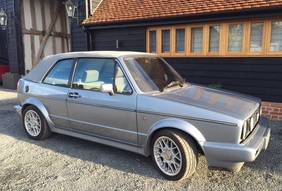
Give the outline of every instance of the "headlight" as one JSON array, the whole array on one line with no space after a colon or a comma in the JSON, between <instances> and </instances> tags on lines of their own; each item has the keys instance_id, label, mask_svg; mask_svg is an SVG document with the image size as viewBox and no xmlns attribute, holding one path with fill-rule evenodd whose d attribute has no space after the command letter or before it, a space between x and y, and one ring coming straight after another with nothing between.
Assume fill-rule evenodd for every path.
<instances>
[{"instance_id":1,"label":"headlight","mask_svg":"<svg viewBox=\"0 0 282 191\"><path fill-rule=\"evenodd\" d=\"M245 121L242 128L241 139L242 140L244 140L245 139L247 135L248 123L249 122Z\"/></svg>"},{"instance_id":2,"label":"headlight","mask_svg":"<svg viewBox=\"0 0 282 191\"><path fill-rule=\"evenodd\" d=\"M255 121L254 117L251 117L250 122L250 131L252 131L253 130L255 125Z\"/></svg>"},{"instance_id":3,"label":"headlight","mask_svg":"<svg viewBox=\"0 0 282 191\"><path fill-rule=\"evenodd\" d=\"M251 117L246 120L245 121L242 128L241 137L241 141L245 140L252 131L253 131L257 124L259 120L261 113L261 108L259 107L253 114Z\"/></svg>"}]
</instances>

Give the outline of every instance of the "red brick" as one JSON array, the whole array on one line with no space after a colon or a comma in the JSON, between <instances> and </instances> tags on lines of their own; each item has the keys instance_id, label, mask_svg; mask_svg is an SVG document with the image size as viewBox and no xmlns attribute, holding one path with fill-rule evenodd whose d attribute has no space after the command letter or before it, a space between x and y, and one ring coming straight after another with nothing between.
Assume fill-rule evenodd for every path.
<instances>
[{"instance_id":1,"label":"red brick","mask_svg":"<svg viewBox=\"0 0 282 191\"><path fill-rule=\"evenodd\" d=\"M282 115L282 113L278 112L270 112L270 115L278 115L276 116Z\"/></svg>"},{"instance_id":2,"label":"red brick","mask_svg":"<svg viewBox=\"0 0 282 191\"><path fill-rule=\"evenodd\" d=\"M271 119L276 120L280 119L279 118L279 116L271 116Z\"/></svg>"},{"instance_id":3,"label":"red brick","mask_svg":"<svg viewBox=\"0 0 282 191\"><path fill-rule=\"evenodd\" d=\"M264 110L261 112L264 114L269 114L271 112Z\"/></svg>"},{"instance_id":4,"label":"red brick","mask_svg":"<svg viewBox=\"0 0 282 191\"><path fill-rule=\"evenodd\" d=\"M282 107L281 109L282 103L270 102L262 102L262 115L269 118L269 119L274 120L282 120Z\"/></svg>"},{"instance_id":5,"label":"red brick","mask_svg":"<svg viewBox=\"0 0 282 191\"><path fill-rule=\"evenodd\" d=\"M279 113L279 109L277 108L273 108L273 112L275 112Z\"/></svg>"},{"instance_id":6,"label":"red brick","mask_svg":"<svg viewBox=\"0 0 282 191\"><path fill-rule=\"evenodd\" d=\"M265 106L270 106L272 104L269 102L262 102L262 105Z\"/></svg>"},{"instance_id":7,"label":"red brick","mask_svg":"<svg viewBox=\"0 0 282 191\"><path fill-rule=\"evenodd\" d=\"M282 103L271 103L272 108L273 107L282 108Z\"/></svg>"},{"instance_id":8,"label":"red brick","mask_svg":"<svg viewBox=\"0 0 282 191\"><path fill-rule=\"evenodd\" d=\"M273 111L273 108L269 107L265 109L267 110L265 111Z\"/></svg>"}]
</instances>

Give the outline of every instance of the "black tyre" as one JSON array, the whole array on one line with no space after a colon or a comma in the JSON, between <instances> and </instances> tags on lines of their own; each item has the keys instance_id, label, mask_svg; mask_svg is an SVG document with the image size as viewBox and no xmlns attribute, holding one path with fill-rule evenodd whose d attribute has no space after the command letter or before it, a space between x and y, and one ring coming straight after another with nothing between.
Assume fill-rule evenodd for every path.
<instances>
[{"instance_id":1,"label":"black tyre","mask_svg":"<svg viewBox=\"0 0 282 191\"><path fill-rule=\"evenodd\" d=\"M198 155L196 147L191 137L187 135L180 131L174 130L163 130L156 133L152 140L151 151L151 155L154 163L160 172L162 176L170 180L176 181L187 178L192 175L195 171L197 164L198 158L197 160Z\"/></svg>"},{"instance_id":2,"label":"black tyre","mask_svg":"<svg viewBox=\"0 0 282 191\"><path fill-rule=\"evenodd\" d=\"M50 136L51 134L51 132L42 113L41 113L39 109L31 105L27 107L26 107L23 112L23 122L25 130L28 135L31 139L37 140L41 140L46 138Z\"/></svg>"}]
</instances>

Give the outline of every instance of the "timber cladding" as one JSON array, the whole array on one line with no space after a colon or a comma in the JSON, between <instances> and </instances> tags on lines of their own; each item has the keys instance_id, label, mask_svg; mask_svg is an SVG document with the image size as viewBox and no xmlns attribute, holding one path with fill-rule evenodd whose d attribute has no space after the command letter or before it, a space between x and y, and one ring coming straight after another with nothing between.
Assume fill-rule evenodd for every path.
<instances>
[{"instance_id":1,"label":"timber cladding","mask_svg":"<svg viewBox=\"0 0 282 191\"><path fill-rule=\"evenodd\" d=\"M96 30L92 33L91 38L92 36L92 50L121 50L138 51L145 52L146 50L145 44L146 32L146 28L144 27L137 27L133 28L112 29L104 30Z\"/></svg>"},{"instance_id":2,"label":"timber cladding","mask_svg":"<svg viewBox=\"0 0 282 191\"><path fill-rule=\"evenodd\" d=\"M33 68L39 61L39 60L45 56L58 53L67 52L70 50L69 43L69 39L68 28L69 28L64 6L60 1L54 0L24 0L21 4L21 13L22 35L24 54L25 70L29 70Z\"/></svg>"}]
</instances>

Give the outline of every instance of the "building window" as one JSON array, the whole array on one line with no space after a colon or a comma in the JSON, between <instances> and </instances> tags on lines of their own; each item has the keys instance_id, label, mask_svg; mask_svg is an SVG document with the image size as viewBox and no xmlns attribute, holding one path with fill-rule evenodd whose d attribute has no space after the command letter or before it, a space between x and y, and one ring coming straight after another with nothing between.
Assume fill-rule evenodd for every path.
<instances>
[{"instance_id":1,"label":"building window","mask_svg":"<svg viewBox=\"0 0 282 191\"><path fill-rule=\"evenodd\" d=\"M149 36L150 39L150 43L149 41L150 45L150 49L149 52L152 52L150 53L155 52L156 52L156 30L152 30L154 31L150 31L149 34L150 38Z\"/></svg>"},{"instance_id":2,"label":"building window","mask_svg":"<svg viewBox=\"0 0 282 191\"><path fill-rule=\"evenodd\" d=\"M199 27L195 28L191 28L191 52L194 53L200 53L202 52L203 38L203 27Z\"/></svg>"},{"instance_id":3,"label":"building window","mask_svg":"<svg viewBox=\"0 0 282 191\"><path fill-rule=\"evenodd\" d=\"M185 52L185 29L176 29L176 43L175 47L176 45L175 49L177 53L181 53Z\"/></svg>"},{"instance_id":4,"label":"building window","mask_svg":"<svg viewBox=\"0 0 282 191\"><path fill-rule=\"evenodd\" d=\"M209 29L209 52L219 52L220 35L220 26L210 26Z\"/></svg>"},{"instance_id":5,"label":"building window","mask_svg":"<svg viewBox=\"0 0 282 191\"><path fill-rule=\"evenodd\" d=\"M253 52L261 52L262 50L262 43L263 31L263 27L264 27L263 23L259 22L261 23L252 23L251 26L250 43L250 50L248 51Z\"/></svg>"},{"instance_id":6,"label":"building window","mask_svg":"<svg viewBox=\"0 0 282 191\"><path fill-rule=\"evenodd\" d=\"M169 53L170 51L170 30L162 30L162 53Z\"/></svg>"},{"instance_id":7,"label":"building window","mask_svg":"<svg viewBox=\"0 0 282 191\"><path fill-rule=\"evenodd\" d=\"M271 33L270 50L271 52L282 51L282 21L273 21L271 24Z\"/></svg>"},{"instance_id":8,"label":"building window","mask_svg":"<svg viewBox=\"0 0 282 191\"><path fill-rule=\"evenodd\" d=\"M243 31L244 29L243 24L231 24L233 25L229 25L228 43L228 52L242 52L242 47L243 35Z\"/></svg>"},{"instance_id":9,"label":"building window","mask_svg":"<svg viewBox=\"0 0 282 191\"><path fill-rule=\"evenodd\" d=\"M146 48L147 52L154 52L166 57L189 56L207 56L214 57L219 56L223 57L240 56L248 56L252 55L261 56L282 56L282 18L269 19L244 21L220 22L209 23L198 25L192 24L169 26L157 26L148 28L146 34Z\"/></svg>"}]
</instances>

